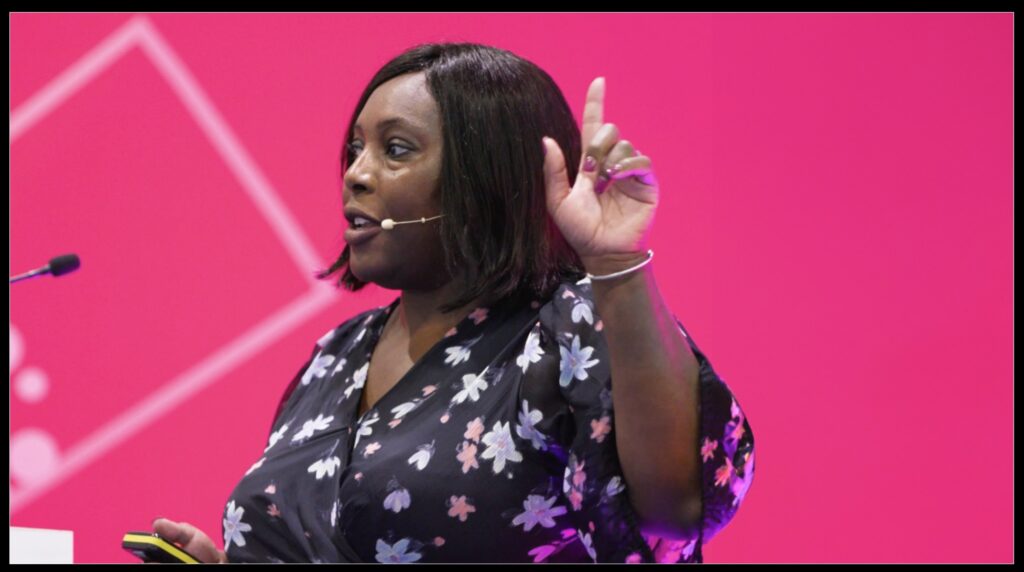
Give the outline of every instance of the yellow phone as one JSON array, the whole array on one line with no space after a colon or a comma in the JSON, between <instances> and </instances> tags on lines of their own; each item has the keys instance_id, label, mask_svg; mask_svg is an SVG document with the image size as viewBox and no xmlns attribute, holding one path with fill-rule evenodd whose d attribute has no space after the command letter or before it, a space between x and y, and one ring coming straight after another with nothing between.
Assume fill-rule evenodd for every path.
<instances>
[{"instance_id":1,"label":"yellow phone","mask_svg":"<svg viewBox=\"0 0 1024 572\"><path fill-rule=\"evenodd\" d=\"M198 559L180 547L155 533L147 532L129 532L124 535L121 546L145 562L174 563L201 563Z\"/></svg>"}]
</instances>

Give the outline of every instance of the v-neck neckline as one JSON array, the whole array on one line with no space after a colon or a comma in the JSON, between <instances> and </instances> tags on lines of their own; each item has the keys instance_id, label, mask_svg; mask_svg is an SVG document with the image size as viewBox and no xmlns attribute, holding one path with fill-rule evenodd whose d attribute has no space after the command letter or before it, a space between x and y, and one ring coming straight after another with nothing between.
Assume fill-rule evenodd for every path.
<instances>
[{"instance_id":1,"label":"v-neck neckline","mask_svg":"<svg viewBox=\"0 0 1024 572\"><path fill-rule=\"evenodd\" d=\"M354 413L358 420L353 424L358 427L371 412L377 411L378 406L406 385L408 379L434 359L434 355L443 347L465 335L467 322L473 319L475 327L480 324L474 319L474 314L482 308L487 310L486 320L491 320L508 299L495 301L488 306L480 305L476 307L459 321L453 328L456 333L444 336L436 342L397 380L395 384L360 416L358 410L366 390L366 386L369 381L369 364L367 370L367 378L358 390ZM368 350L368 359L367 364L371 363L388 319L396 309L401 300L400 295L388 306L379 313L371 324L369 331Z\"/></svg>"}]
</instances>

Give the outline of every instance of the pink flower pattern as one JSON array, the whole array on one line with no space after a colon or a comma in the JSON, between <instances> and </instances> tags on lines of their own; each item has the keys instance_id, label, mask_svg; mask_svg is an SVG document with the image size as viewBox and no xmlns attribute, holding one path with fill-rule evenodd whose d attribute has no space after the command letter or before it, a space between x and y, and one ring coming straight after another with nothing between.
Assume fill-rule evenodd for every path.
<instances>
[{"instance_id":1,"label":"pink flower pattern","mask_svg":"<svg viewBox=\"0 0 1024 572\"><path fill-rule=\"evenodd\" d=\"M467 473L472 469L479 469L479 464L476 458L477 448L475 444L468 442L463 442L458 451L457 459L462 462L462 471L465 475Z\"/></svg>"},{"instance_id":2,"label":"pink flower pattern","mask_svg":"<svg viewBox=\"0 0 1024 572\"><path fill-rule=\"evenodd\" d=\"M608 416L603 416L598 420L596 419L591 421L591 426L592 432L590 438L593 439L599 443L602 443L605 438L611 431L611 418Z\"/></svg>"},{"instance_id":3,"label":"pink flower pattern","mask_svg":"<svg viewBox=\"0 0 1024 572\"><path fill-rule=\"evenodd\" d=\"M451 507L447 515L451 517L456 517L462 522L466 522L470 513L476 512L476 508L467 502L465 495L459 497L453 496L450 498L449 503Z\"/></svg>"},{"instance_id":4,"label":"pink flower pattern","mask_svg":"<svg viewBox=\"0 0 1024 572\"><path fill-rule=\"evenodd\" d=\"M473 441L478 444L482 435L486 428L479 417L468 424L466 433L464 435L465 438Z\"/></svg>"},{"instance_id":5,"label":"pink flower pattern","mask_svg":"<svg viewBox=\"0 0 1024 572\"><path fill-rule=\"evenodd\" d=\"M704 463L713 458L714 451L715 451L718 445L717 441L709 439L707 436L704 441L704 445L702 446L701 453Z\"/></svg>"},{"instance_id":6,"label":"pink flower pattern","mask_svg":"<svg viewBox=\"0 0 1024 572\"><path fill-rule=\"evenodd\" d=\"M318 360L343 366L326 369L316 383L292 383L270 430L292 435L308 420L333 418L329 425L269 450L261 469L243 477L230 499L253 528L245 533L245 543L232 542L227 552L231 561L273 561L282 522L301 522L304 546L332 545L333 539L315 537L329 530L347 535L351 547L369 547L358 558L369 562L379 558L423 562L450 562L454 555L500 561L641 563L702 561L701 544L709 541L733 518L751 485L754 468L753 434L742 408L680 323L679 329L700 363L701 432L697 454L701 459L703 528L700 539L671 540L644 533L633 506L616 446L610 361L604 324L588 281L565 282L545 301L526 301L514 308L501 301L475 309L447 331L437 345L364 419L355 419L360 392L351 391L353 372L365 371L385 322L398 303L362 314L321 337L300 377ZM480 469L488 429L496 424L505 428L502 455L517 454L516 460ZM307 459L340 458L333 478L297 477L286 469ZM454 400L465 374L487 371L488 388L473 399ZM409 464L408 458L433 439L437 453L428 464ZM486 530L502 530L510 539L496 549L479 537ZM530 334L539 360L524 368L515 361L523 355ZM356 523L386 518L387 530L368 529L352 523L355 509ZM472 345L473 350L445 364L445 356ZM521 339L498 339L497 331L520 332ZM523 430L520 408L526 412L530 430ZM564 353L580 358L566 366ZM544 434L543 448L530 440ZM508 324L522 312L522 323ZM666 448L682 445L659 441Z\"/></svg>"}]
</instances>

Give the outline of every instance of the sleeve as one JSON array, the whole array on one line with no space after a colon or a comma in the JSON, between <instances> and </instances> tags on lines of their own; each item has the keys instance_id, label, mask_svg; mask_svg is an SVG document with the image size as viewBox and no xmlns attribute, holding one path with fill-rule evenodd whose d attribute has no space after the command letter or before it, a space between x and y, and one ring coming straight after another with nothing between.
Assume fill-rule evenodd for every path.
<instances>
[{"instance_id":1,"label":"sleeve","mask_svg":"<svg viewBox=\"0 0 1024 572\"><path fill-rule=\"evenodd\" d=\"M702 497L700 527L696 538L680 540L644 535L654 554L654 561L661 563L703 563L702 548L733 519L753 480L754 466L753 434L744 413L730 389L714 370L710 362L700 350L678 318L673 316L699 363L699 413Z\"/></svg>"},{"instance_id":2,"label":"sleeve","mask_svg":"<svg viewBox=\"0 0 1024 572\"><path fill-rule=\"evenodd\" d=\"M735 514L753 478L753 436L745 416L728 387L719 377L677 318L677 323L700 364L700 451L702 462L702 523L698 538L675 541L644 534L640 543L622 540L638 537L633 531L640 530L635 511L629 504L623 474L615 444L611 373L602 321L595 311L589 282L558 290L549 313L544 320L551 342L551 351L558 356L558 386L562 398L567 404L573 426L562 490L568 510L578 516L578 536L596 562L702 562L701 546L725 527Z\"/></svg>"},{"instance_id":3,"label":"sleeve","mask_svg":"<svg viewBox=\"0 0 1024 572\"><path fill-rule=\"evenodd\" d=\"M700 350L677 317L677 323L690 346L700 365L700 420L701 434L700 441L702 465L702 519L701 542L705 543L720 532L735 516L753 481L754 469L754 437L746 415L728 386L714 370L710 362Z\"/></svg>"},{"instance_id":4,"label":"sleeve","mask_svg":"<svg viewBox=\"0 0 1024 572\"><path fill-rule=\"evenodd\" d=\"M544 382L558 404L556 415L546 415L544 428L550 431L557 445L553 447L564 466L558 504L567 507L567 518L575 525L575 535L588 557L595 562L653 561L651 549L640 534L635 512L630 504L615 444L610 368L601 322L594 311L594 303L582 285L565 284L556 291L552 300L541 312L543 354L551 356L549 376Z\"/></svg>"}]
</instances>

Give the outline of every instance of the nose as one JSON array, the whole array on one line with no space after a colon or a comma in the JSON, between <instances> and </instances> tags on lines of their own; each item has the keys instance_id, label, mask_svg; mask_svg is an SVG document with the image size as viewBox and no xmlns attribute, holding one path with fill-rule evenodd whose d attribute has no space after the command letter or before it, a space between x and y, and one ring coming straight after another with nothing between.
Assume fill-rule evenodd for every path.
<instances>
[{"instance_id":1,"label":"nose","mask_svg":"<svg viewBox=\"0 0 1024 572\"><path fill-rule=\"evenodd\" d=\"M343 178L345 189L354 193L358 193L365 192L373 187L373 176L369 158L369 153L364 149L358 153L348 166Z\"/></svg>"}]
</instances>

